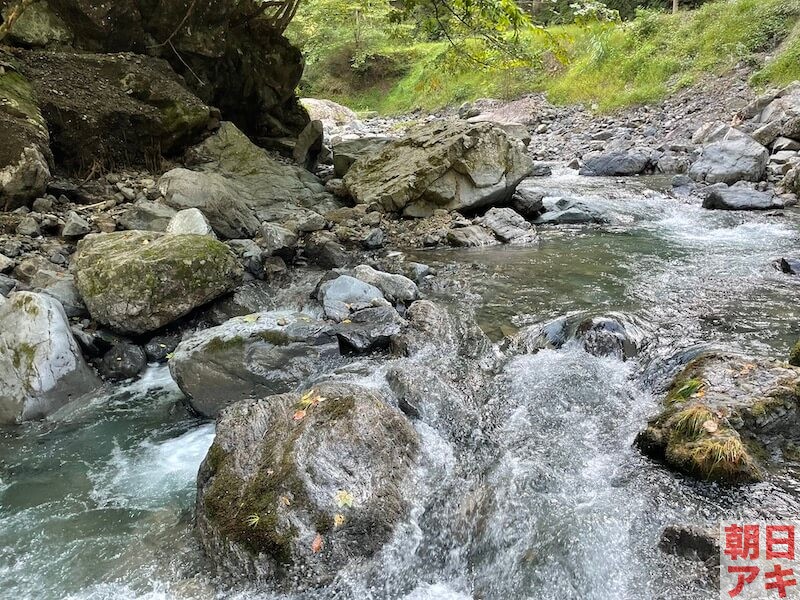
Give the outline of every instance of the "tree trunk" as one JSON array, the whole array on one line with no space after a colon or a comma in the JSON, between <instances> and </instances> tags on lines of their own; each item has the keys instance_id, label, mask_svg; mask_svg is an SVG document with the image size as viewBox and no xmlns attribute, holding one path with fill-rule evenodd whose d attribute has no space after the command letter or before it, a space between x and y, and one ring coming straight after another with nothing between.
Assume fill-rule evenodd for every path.
<instances>
[{"instance_id":1,"label":"tree trunk","mask_svg":"<svg viewBox=\"0 0 800 600\"><path fill-rule=\"evenodd\" d=\"M673 0L673 14L677 13L679 10L679 0Z\"/></svg>"}]
</instances>

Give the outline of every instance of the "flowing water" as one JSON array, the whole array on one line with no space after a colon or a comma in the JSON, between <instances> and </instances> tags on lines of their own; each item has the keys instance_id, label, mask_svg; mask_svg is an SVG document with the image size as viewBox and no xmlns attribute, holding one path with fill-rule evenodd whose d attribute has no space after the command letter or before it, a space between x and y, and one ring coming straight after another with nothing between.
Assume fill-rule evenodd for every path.
<instances>
[{"instance_id":1,"label":"flowing water","mask_svg":"<svg viewBox=\"0 0 800 600\"><path fill-rule=\"evenodd\" d=\"M553 195L581 198L609 216L608 225L542 229L538 247L422 251L410 257L459 276L459 281L436 292L441 301L471 305L482 328L498 342L506 333L568 314L618 314L640 325L644 342L642 354L631 362L590 356L577 343L531 355L509 356L493 385L478 434L470 447L455 447L433 425L416 424L424 447L410 515L374 566L341 574L336 583L313 598L496 599L666 599L714 597L701 566L662 554L656 548L662 528L669 523L712 523L723 517L795 518L800 511L800 485L793 468L741 491L685 479L642 457L631 445L636 434L658 406L660 388L685 357L705 346L781 358L798 337L799 283L774 268L775 258L800 254L800 220L794 212L749 214L704 211L697 200L663 194L659 180L584 179L564 170L551 179L536 181ZM191 519L195 473L213 438L213 425L187 415L165 368L152 368L144 379L41 423L0 431L0 597L112 599L123 598L282 598L279 594L247 589L216 591L193 539ZM361 382L381 386L381 367Z\"/></svg>"}]
</instances>

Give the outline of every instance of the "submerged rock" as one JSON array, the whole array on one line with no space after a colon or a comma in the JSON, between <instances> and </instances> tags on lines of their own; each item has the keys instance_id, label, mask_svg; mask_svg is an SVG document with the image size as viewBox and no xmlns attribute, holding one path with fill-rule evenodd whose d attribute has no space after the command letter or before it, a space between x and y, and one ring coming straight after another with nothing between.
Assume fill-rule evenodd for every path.
<instances>
[{"instance_id":1,"label":"submerged rock","mask_svg":"<svg viewBox=\"0 0 800 600\"><path fill-rule=\"evenodd\" d=\"M201 331L183 340L175 350L169 364L172 376L186 395L189 404L198 414L214 417L226 406L240 400L288 392L312 375L340 363L339 345L335 333L330 326L307 315L288 311L273 311L233 318L219 326Z\"/></svg>"},{"instance_id":2,"label":"submerged rock","mask_svg":"<svg viewBox=\"0 0 800 600\"><path fill-rule=\"evenodd\" d=\"M74 261L75 281L90 313L95 320L120 332L137 334L152 331L170 323L194 309L235 288L241 278L241 270L235 257L224 244L207 236L162 234L154 232L133 231L89 236L80 242Z\"/></svg>"},{"instance_id":3,"label":"submerged rock","mask_svg":"<svg viewBox=\"0 0 800 600\"><path fill-rule=\"evenodd\" d=\"M537 218L533 221L537 225L554 225L587 224L592 223L601 224L606 222L607 220L604 216L584 203L566 198L546 198L544 203L545 207L545 211Z\"/></svg>"},{"instance_id":4,"label":"submerged rock","mask_svg":"<svg viewBox=\"0 0 800 600\"><path fill-rule=\"evenodd\" d=\"M769 210L783 207L783 202L771 192L761 192L745 185L740 185L729 187L720 185L711 187L703 202L703 207L707 209L728 210Z\"/></svg>"},{"instance_id":5,"label":"submerged rock","mask_svg":"<svg viewBox=\"0 0 800 600\"><path fill-rule=\"evenodd\" d=\"M78 397L95 390L101 384L87 365L71 332L67 318L59 302L47 295L25 292L10 294L9 300L0 300L0 409L0 425L43 418Z\"/></svg>"},{"instance_id":6,"label":"submerged rock","mask_svg":"<svg viewBox=\"0 0 800 600\"><path fill-rule=\"evenodd\" d=\"M752 360L739 356L707 355L694 360L675 378L664 402L664 409L637 438L637 445L646 455L663 460L675 469L696 477L727 483L747 483L761 480L785 444L797 441L796 421L800 396L800 370L775 362Z\"/></svg>"},{"instance_id":7,"label":"submerged rock","mask_svg":"<svg viewBox=\"0 0 800 600\"><path fill-rule=\"evenodd\" d=\"M659 544L659 548L666 553L690 560L702 562L711 567L718 566L720 561L720 548L719 533L717 529L683 525L669 525L663 531Z\"/></svg>"},{"instance_id":8,"label":"submerged rock","mask_svg":"<svg viewBox=\"0 0 800 600\"><path fill-rule=\"evenodd\" d=\"M435 209L442 208L449 210L470 209L508 202L520 181L530 173L532 164L521 141L511 137L502 130L488 123L469 124L457 121L437 121L411 130L406 138L389 143L379 154L356 161L345 177L344 182L357 202L365 204L377 203L387 212L399 212L412 217L430 216Z\"/></svg>"},{"instance_id":9,"label":"submerged rock","mask_svg":"<svg viewBox=\"0 0 800 600\"><path fill-rule=\"evenodd\" d=\"M358 567L377 555L407 514L413 487L413 471L419 448L418 436L400 411L388 405L375 390L354 385L323 383L303 393L291 393L235 404L222 413L218 422L216 439L198 473L197 526L202 547L220 575L269 583L286 590L320 587L330 582L342 569Z\"/></svg>"}]
</instances>

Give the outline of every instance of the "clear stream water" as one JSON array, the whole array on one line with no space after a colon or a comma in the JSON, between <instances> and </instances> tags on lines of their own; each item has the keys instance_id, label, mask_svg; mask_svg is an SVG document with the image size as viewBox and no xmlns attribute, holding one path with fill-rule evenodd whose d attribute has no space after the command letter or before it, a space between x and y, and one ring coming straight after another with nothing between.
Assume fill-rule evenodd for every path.
<instances>
[{"instance_id":1,"label":"clear stream water","mask_svg":"<svg viewBox=\"0 0 800 600\"><path fill-rule=\"evenodd\" d=\"M472 304L481 327L495 340L512 330L572 313L628 315L642 325L647 343L639 359L627 362L590 356L574 343L558 351L510 357L499 376L484 416L488 426L474 455L454 447L431 426L417 424L424 450L411 514L371 571L343 573L336 585L313 598L397 598L422 600L710 598L717 593L696 583L704 576L700 566L661 554L656 547L663 526L672 522L711 523L722 517L795 518L800 512L800 479L792 468L746 490L729 490L684 479L641 457L630 444L658 403L658 389L684 352L707 346L782 358L799 335L800 283L773 268L776 257L800 255L800 215L788 210L778 214L703 211L698 200L664 196L660 181L585 179L565 171L530 185L545 187L553 194L583 199L609 216L609 225L543 229L538 247L429 251L412 256L445 271L456 263L467 276L441 293L442 299ZM0 430L0 598L52 599L197 598L277 599L283 596L253 589L217 590L191 536L196 471L214 437L213 424L189 416L165 367L153 368L138 382L110 390L88 404L63 412L47 422ZM379 386L380 373L365 380Z\"/></svg>"}]
</instances>

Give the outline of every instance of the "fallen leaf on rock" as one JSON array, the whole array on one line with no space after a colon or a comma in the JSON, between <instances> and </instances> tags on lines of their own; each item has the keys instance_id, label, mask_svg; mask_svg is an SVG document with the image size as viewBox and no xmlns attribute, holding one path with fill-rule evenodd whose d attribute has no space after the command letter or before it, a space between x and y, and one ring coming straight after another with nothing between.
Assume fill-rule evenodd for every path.
<instances>
[{"instance_id":1,"label":"fallen leaf on rock","mask_svg":"<svg viewBox=\"0 0 800 600\"><path fill-rule=\"evenodd\" d=\"M335 495L335 499L337 506L342 507L352 507L354 498L352 494L345 490L338 490Z\"/></svg>"},{"instance_id":2,"label":"fallen leaf on rock","mask_svg":"<svg viewBox=\"0 0 800 600\"><path fill-rule=\"evenodd\" d=\"M282 504L287 507L291 505L291 502L288 497L284 496L281 496L279 499Z\"/></svg>"},{"instance_id":3,"label":"fallen leaf on rock","mask_svg":"<svg viewBox=\"0 0 800 600\"><path fill-rule=\"evenodd\" d=\"M298 421L302 420L306 415L306 410L298 410L294 413L293 418L293 420Z\"/></svg>"},{"instance_id":4,"label":"fallen leaf on rock","mask_svg":"<svg viewBox=\"0 0 800 600\"><path fill-rule=\"evenodd\" d=\"M246 323L254 323L258 321L258 315L254 314L250 314L252 315L247 315L241 318Z\"/></svg>"},{"instance_id":5,"label":"fallen leaf on rock","mask_svg":"<svg viewBox=\"0 0 800 600\"><path fill-rule=\"evenodd\" d=\"M319 553L323 546L323 540L322 536L318 533L312 542L311 549L313 553Z\"/></svg>"},{"instance_id":6,"label":"fallen leaf on rock","mask_svg":"<svg viewBox=\"0 0 800 600\"><path fill-rule=\"evenodd\" d=\"M710 433L714 433L718 431L719 427L716 421L709 419L703 423L703 427L706 431Z\"/></svg>"},{"instance_id":7,"label":"fallen leaf on rock","mask_svg":"<svg viewBox=\"0 0 800 600\"><path fill-rule=\"evenodd\" d=\"M345 522L345 517L341 514L336 514L334 517L334 527L337 528L342 526Z\"/></svg>"}]
</instances>

